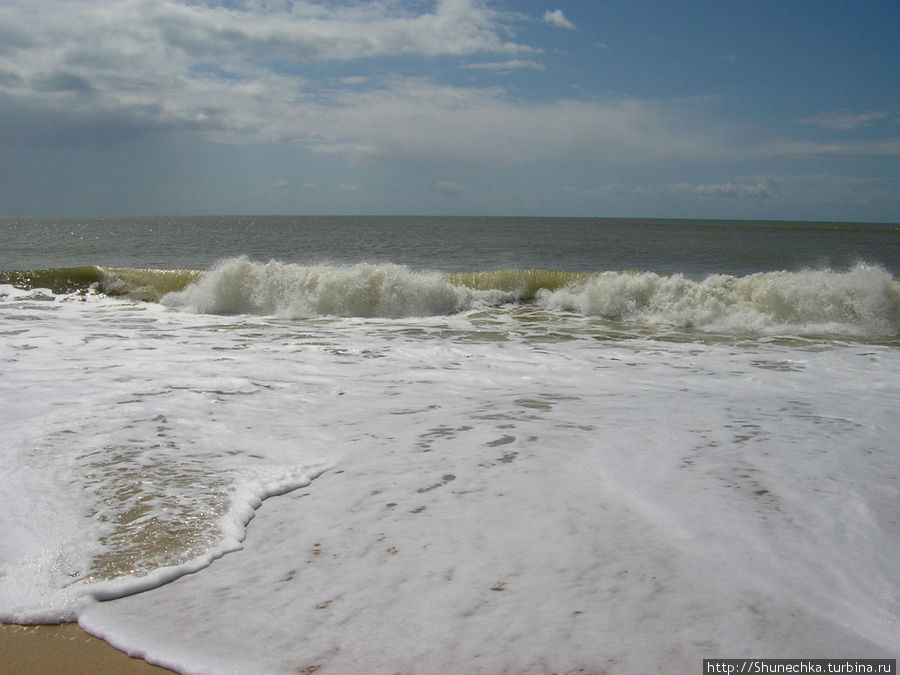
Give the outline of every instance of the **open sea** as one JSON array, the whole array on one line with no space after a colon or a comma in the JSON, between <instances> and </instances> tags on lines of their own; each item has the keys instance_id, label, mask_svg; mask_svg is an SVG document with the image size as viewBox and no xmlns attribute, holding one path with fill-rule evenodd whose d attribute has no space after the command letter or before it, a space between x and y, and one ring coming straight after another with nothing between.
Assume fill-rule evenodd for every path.
<instances>
[{"instance_id":1,"label":"open sea","mask_svg":"<svg viewBox=\"0 0 900 675\"><path fill-rule=\"evenodd\" d=\"M898 658L900 634L900 225L886 224L597 219L352 217L187 217L0 220L0 622L74 622L123 650L184 673L700 673L703 658Z\"/></svg>"}]
</instances>

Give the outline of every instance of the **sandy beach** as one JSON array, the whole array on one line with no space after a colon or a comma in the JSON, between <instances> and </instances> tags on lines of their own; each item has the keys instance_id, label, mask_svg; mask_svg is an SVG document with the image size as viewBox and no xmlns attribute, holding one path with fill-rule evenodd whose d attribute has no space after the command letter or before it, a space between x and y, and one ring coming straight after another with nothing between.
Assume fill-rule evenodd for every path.
<instances>
[{"instance_id":1,"label":"sandy beach","mask_svg":"<svg viewBox=\"0 0 900 675\"><path fill-rule=\"evenodd\" d=\"M76 623L58 625L22 626L6 624L0 624L0 673L9 674L71 675L85 673L100 675L140 675L168 673L172 671L152 665L138 658L133 658L111 646L107 643L86 633Z\"/></svg>"}]
</instances>

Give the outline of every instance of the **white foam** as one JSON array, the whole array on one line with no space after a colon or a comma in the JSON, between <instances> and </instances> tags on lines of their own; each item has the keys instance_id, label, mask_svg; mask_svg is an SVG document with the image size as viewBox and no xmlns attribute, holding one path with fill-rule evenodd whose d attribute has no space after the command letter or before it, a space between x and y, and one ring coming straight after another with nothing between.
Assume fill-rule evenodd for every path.
<instances>
[{"instance_id":1,"label":"white foam","mask_svg":"<svg viewBox=\"0 0 900 675\"><path fill-rule=\"evenodd\" d=\"M444 315L514 302L530 301L530 291L540 306L644 325L677 327L724 333L784 332L820 335L895 335L900 333L900 286L884 268L862 264L843 272L828 270L759 273L743 277L712 275L696 281L678 273L670 276L647 272L602 272L594 274L569 274L577 279L559 288L556 275L545 273L550 286L527 291L542 275L531 270L514 270L495 275L505 288L455 286L448 276L433 272L414 271L400 265L302 266L273 261L263 264L233 258L220 263L182 291L167 294L161 301L167 306L212 314L246 314L299 318L324 316L393 318ZM492 276L488 273L473 276L482 284Z\"/></svg>"},{"instance_id":2,"label":"white foam","mask_svg":"<svg viewBox=\"0 0 900 675\"><path fill-rule=\"evenodd\" d=\"M274 315L293 318L329 315L339 316L382 317L427 316L457 312L464 303L467 292L453 286L439 273L415 272L401 265L301 266L272 261L266 264L253 263L245 259L233 259L222 262L185 290L164 296L163 304L216 314L251 314Z\"/></svg>"},{"instance_id":3,"label":"white foam","mask_svg":"<svg viewBox=\"0 0 900 675\"><path fill-rule=\"evenodd\" d=\"M485 308L417 319L214 316L94 297L86 303L8 297L0 307L3 450L4 503L0 526L15 533L0 556L0 610L5 618L77 616L82 626L128 651L188 673L477 672L690 672L705 658L749 654L777 657L856 655L889 657L900 649L900 511L896 499L900 351L889 345L810 340L672 341L547 308L528 306ZM246 521L265 494L297 487L326 466L332 468L308 485L263 503L237 549L196 573L142 593L107 601L87 583L66 584L68 573L103 556L110 531L178 506L196 516L169 555L184 570L203 556L183 557L197 546L210 558L242 538ZM165 570L116 581L137 590L164 580ZM53 522L41 549L23 524ZM24 583L34 591L11 610L10 589ZM18 574L21 559L46 561L30 578ZM148 504L148 513L115 521L138 504ZM167 559L152 547L135 564Z\"/></svg>"},{"instance_id":4,"label":"white foam","mask_svg":"<svg viewBox=\"0 0 900 675\"><path fill-rule=\"evenodd\" d=\"M696 282L680 274L666 276L650 273L627 273L609 272L593 275L584 284L574 284L556 291L542 291L538 297L541 305L578 311L588 315L659 325L674 325L721 332L798 331L814 334L890 335L900 333L900 285L882 268L860 264L850 271L838 272L828 270L760 273L738 278L725 275L713 275Z\"/></svg>"},{"instance_id":5,"label":"white foam","mask_svg":"<svg viewBox=\"0 0 900 675\"><path fill-rule=\"evenodd\" d=\"M305 489L267 503L251 527L243 550L190 577L150 593L88 608L81 624L124 648L149 650L160 662L191 672L445 672L449 669L489 672L688 671L713 654L765 654L770 657L846 654L889 655L897 650L900 533L891 485L899 467L894 447L899 360L892 349L844 347L821 351L765 346L745 348L631 341L601 344L591 339L546 343L523 340L512 330L505 341L437 340L407 337L408 325L369 321L365 329L346 320L316 335L344 349L327 359L315 346L298 351L297 360L354 373L315 418L332 433L339 464ZM433 321L429 329L460 330L462 323Z\"/></svg>"},{"instance_id":6,"label":"white foam","mask_svg":"<svg viewBox=\"0 0 900 675\"><path fill-rule=\"evenodd\" d=\"M168 324L164 308L92 297L88 303L61 296L35 302L32 293L9 293L14 302L3 307L5 376L2 380L0 418L5 434L2 461L6 507L0 517L5 536L0 556L0 618L10 622L51 622L73 620L84 602L141 591L201 568L227 552L239 548L247 522L262 499L304 485L327 465L313 452L288 439L270 444L258 427L233 425L224 409L230 399L278 394L243 377L234 378L205 360L214 344L185 345L165 331L182 329L185 323ZM261 402L260 423L271 405ZM194 350L204 355L197 359L184 356Z\"/></svg>"}]
</instances>

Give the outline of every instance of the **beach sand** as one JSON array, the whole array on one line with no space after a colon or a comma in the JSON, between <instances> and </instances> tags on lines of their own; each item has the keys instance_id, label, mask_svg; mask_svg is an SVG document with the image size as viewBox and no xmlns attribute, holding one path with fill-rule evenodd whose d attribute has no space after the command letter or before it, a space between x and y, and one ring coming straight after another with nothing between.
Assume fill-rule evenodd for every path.
<instances>
[{"instance_id":1,"label":"beach sand","mask_svg":"<svg viewBox=\"0 0 900 675\"><path fill-rule=\"evenodd\" d=\"M0 624L0 674L5 675L64 675L94 674L99 675L143 675L171 673L172 671L154 666L138 658L133 658L109 645L105 642L86 633L76 623L57 625L25 626Z\"/></svg>"}]
</instances>

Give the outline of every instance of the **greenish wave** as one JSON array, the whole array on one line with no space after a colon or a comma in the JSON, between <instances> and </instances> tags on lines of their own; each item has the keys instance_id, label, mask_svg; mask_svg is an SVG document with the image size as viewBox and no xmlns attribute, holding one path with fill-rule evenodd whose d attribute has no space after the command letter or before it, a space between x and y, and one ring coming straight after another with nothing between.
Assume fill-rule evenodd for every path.
<instances>
[{"instance_id":1,"label":"greenish wave","mask_svg":"<svg viewBox=\"0 0 900 675\"><path fill-rule=\"evenodd\" d=\"M524 301L533 300L539 290L555 291L575 283L585 283L593 273L573 271L537 269L504 269L500 270L477 271L462 273L455 273L448 275L449 281L455 285L481 291L497 290L516 294L519 299Z\"/></svg>"},{"instance_id":2,"label":"greenish wave","mask_svg":"<svg viewBox=\"0 0 900 675\"><path fill-rule=\"evenodd\" d=\"M75 267L12 271L0 271L0 284L7 284L26 289L48 289L58 294L79 292L86 290L103 279L103 272L100 267L92 266Z\"/></svg>"},{"instance_id":3,"label":"greenish wave","mask_svg":"<svg viewBox=\"0 0 900 675\"><path fill-rule=\"evenodd\" d=\"M131 298L149 301L157 301L168 293L180 291L201 277L203 272L198 270L182 269L103 268L102 268L104 276L97 289L108 295L124 295Z\"/></svg>"},{"instance_id":4,"label":"greenish wave","mask_svg":"<svg viewBox=\"0 0 900 675\"><path fill-rule=\"evenodd\" d=\"M149 301L157 301L167 293L181 290L203 273L197 270L169 269L110 268L95 266L81 266L30 270L0 271L0 284L7 284L26 289L47 289L57 294L87 293L93 291L115 296L123 296Z\"/></svg>"}]
</instances>

